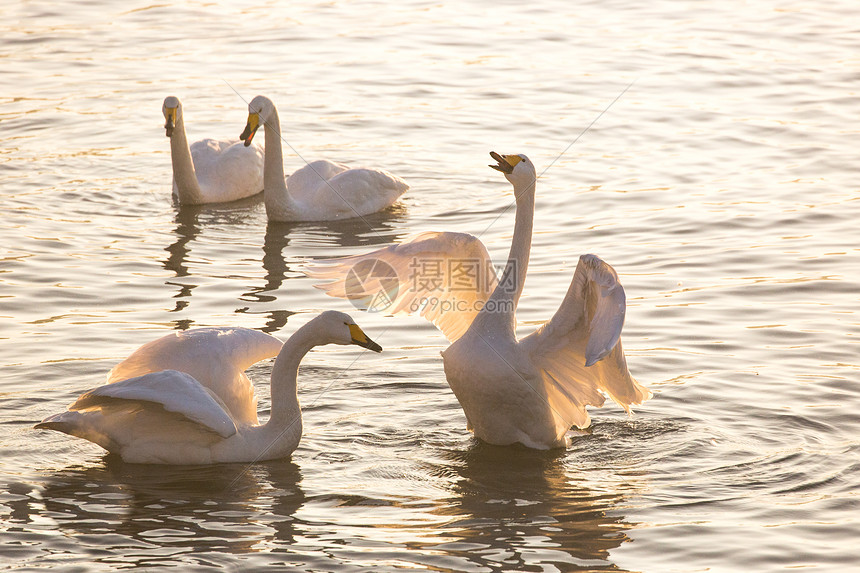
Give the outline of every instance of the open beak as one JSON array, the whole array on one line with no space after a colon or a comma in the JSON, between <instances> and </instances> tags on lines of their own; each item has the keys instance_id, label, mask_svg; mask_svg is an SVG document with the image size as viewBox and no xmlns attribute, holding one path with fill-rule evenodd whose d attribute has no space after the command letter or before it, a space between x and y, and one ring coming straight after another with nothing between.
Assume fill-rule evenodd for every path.
<instances>
[{"instance_id":1,"label":"open beak","mask_svg":"<svg viewBox=\"0 0 860 573\"><path fill-rule=\"evenodd\" d=\"M357 345L371 350L375 352L381 352L382 348L380 345L368 338L359 326L354 324L350 324L349 327L352 338L351 342Z\"/></svg>"},{"instance_id":2,"label":"open beak","mask_svg":"<svg viewBox=\"0 0 860 573\"><path fill-rule=\"evenodd\" d=\"M249 113L248 120L244 129L240 136L241 139L246 147L251 145L254 136L260 125L259 117L259 113Z\"/></svg>"},{"instance_id":3,"label":"open beak","mask_svg":"<svg viewBox=\"0 0 860 573\"><path fill-rule=\"evenodd\" d=\"M491 150L490 155L497 162L497 166L491 164L488 166L505 174L512 174L515 165L521 161L521 157L517 155L501 155Z\"/></svg>"},{"instance_id":4,"label":"open beak","mask_svg":"<svg viewBox=\"0 0 860 573\"><path fill-rule=\"evenodd\" d=\"M168 109L167 112L166 122L164 127L166 131L166 137L172 137L175 125L176 109Z\"/></svg>"}]
</instances>

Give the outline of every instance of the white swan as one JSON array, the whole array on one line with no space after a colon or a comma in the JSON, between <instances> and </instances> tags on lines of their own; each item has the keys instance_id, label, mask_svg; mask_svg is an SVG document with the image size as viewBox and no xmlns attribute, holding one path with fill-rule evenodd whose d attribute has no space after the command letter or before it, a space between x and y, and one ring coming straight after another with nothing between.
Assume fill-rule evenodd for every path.
<instances>
[{"instance_id":1,"label":"white swan","mask_svg":"<svg viewBox=\"0 0 860 573\"><path fill-rule=\"evenodd\" d=\"M495 445L521 444L541 450L568 445L567 431L574 426L583 428L591 423L585 405L601 406L604 402L603 391L626 409L651 397L651 392L630 377L620 340L626 305L625 294L613 268L594 255L581 256L567 294L553 317L529 336L517 341L515 309L524 285L529 256L533 223L536 173L533 163L524 155L499 155L492 151L493 168L503 172L515 189L517 212L510 254L502 276L497 281L487 250L478 238L465 233L435 232L422 233L411 240L366 254L310 264L305 271L311 276L336 280L319 286L333 296L377 301L390 301L390 314L418 312L434 323L452 343L442 354L447 379L465 413L469 427L478 438Z\"/></svg>"},{"instance_id":2,"label":"white swan","mask_svg":"<svg viewBox=\"0 0 860 573\"><path fill-rule=\"evenodd\" d=\"M287 457L297 448L302 432L301 412L296 393L297 372L301 359L314 346L328 344L354 344L379 352L382 348L367 337L347 314L327 310L300 328L283 344L276 338L261 332L243 328L202 328L169 335L144 345L110 372L107 384L84 393L65 412L48 417L34 427L55 430L89 440L118 455L126 462L186 465L228 462L250 462ZM243 371L253 363L277 355L271 374L271 414L267 424L258 424L254 388Z\"/></svg>"},{"instance_id":3,"label":"white swan","mask_svg":"<svg viewBox=\"0 0 860 573\"><path fill-rule=\"evenodd\" d=\"M185 130L183 109L180 100L174 96L167 96L163 104L166 134L170 138L171 156L173 171L173 196L181 204L202 204L234 201L260 193L263 189L263 152L259 146L247 147L237 140L222 140L206 139L195 142L189 147Z\"/></svg>"},{"instance_id":4,"label":"white swan","mask_svg":"<svg viewBox=\"0 0 860 573\"><path fill-rule=\"evenodd\" d=\"M314 161L297 170L285 182L280 126L278 113L271 100L263 96L257 96L250 102L248 122L240 138L249 146L258 128L265 125L264 198L268 219L272 221L325 221L362 216L379 211L393 204L410 187L402 179L383 170L366 168L352 168L326 160Z\"/></svg>"}]
</instances>

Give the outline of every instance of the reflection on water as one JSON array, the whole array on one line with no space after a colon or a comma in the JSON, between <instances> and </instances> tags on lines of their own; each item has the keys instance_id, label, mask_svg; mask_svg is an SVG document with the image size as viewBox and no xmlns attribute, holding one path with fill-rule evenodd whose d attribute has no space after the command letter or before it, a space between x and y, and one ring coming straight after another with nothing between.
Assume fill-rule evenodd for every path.
<instances>
[{"instance_id":1,"label":"reflection on water","mask_svg":"<svg viewBox=\"0 0 860 573\"><path fill-rule=\"evenodd\" d=\"M202 206L187 205L177 210L174 221L176 225L174 232L176 240L164 249L170 254L163 263L163 267L167 270L173 271L177 277L187 277L189 273L186 260L190 250L186 245L198 236L200 231L199 226L199 217ZM180 293L177 297L188 296L188 293ZM175 284L168 281L166 284Z\"/></svg>"},{"instance_id":2,"label":"reflection on water","mask_svg":"<svg viewBox=\"0 0 860 573\"><path fill-rule=\"evenodd\" d=\"M180 313L189 309L193 291L201 285L202 277L195 277L190 265L191 255L194 248L193 244L206 226L218 229L236 230L246 228L253 217L249 210L262 202L262 194L230 203L201 205L178 205L174 219L175 226L174 230L175 240L164 249L169 254L162 262L163 269L174 272L174 277L164 281L167 286L178 291L173 296L175 303L173 308L167 311L173 313ZM193 327L196 321L191 318L178 318L173 320L175 330L183 330Z\"/></svg>"},{"instance_id":3,"label":"reflection on water","mask_svg":"<svg viewBox=\"0 0 860 573\"><path fill-rule=\"evenodd\" d=\"M204 6L39 0L5 3L0 21L4 85L0 157L3 171L0 282L0 567L74 572L142 565L219 567L225 570L466 570L708 570L857 569L858 383L856 124L860 109L856 93L857 3L809 1L782 7L768 2L536 2L489 10L480 3L209 2ZM526 322L546 319L564 295L578 256L592 251L614 264L629 295L624 335L631 371L658 394L628 420L621 408L603 407L588 435L575 441L564 457L469 446L462 411L447 386L437 353L445 338L424 320L367 313L354 317L383 339L386 353L352 363L355 353L323 348L309 356L299 386L319 430L305 437L291 464L187 471L147 470L102 463L90 446L30 426L65 405L141 342L159 337L164 329L223 324L284 331L291 312L338 308L296 270L304 260L364 252L424 229L479 233L495 261L506 257L513 217L509 185L485 166L488 150L526 152L541 169L530 274L519 317ZM196 134L237 133L248 117L245 99L263 89L284 102L283 135L308 157L387 167L413 184L401 207L342 223L269 224L259 197L240 204L170 207L170 160L158 111L168 88L194 100ZM266 381L268 364L255 366L250 377ZM349 372L327 391L337 365ZM609 104L634 78L637 83L614 104ZM269 384L263 383L260 402L266 411Z\"/></svg>"},{"instance_id":4,"label":"reflection on water","mask_svg":"<svg viewBox=\"0 0 860 573\"><path fill-rule=\"evenodd\" d=\"M301 273L291 270L291 264L299 264L302 260L290 256L289 249L292 242L316 245L323 249L321 257L339 256L343 247L372 247L393 242L402 236L407 210L402 204L397 204L381 212L341 221L292 223L266 222L261 212L253 210L261 204L261 195L232 203L205 205L181 205L176 210L173 242L164 249L168 254L161 266L175 275L164 282L173 290L174 306L168 313L189 313L194 291L203 285L209 277L201 273L211 273L213 268L198 263L206 260L206 246L195 244L203 233L210 232L229 235L226 240L234 239L245 241L264 232L262 254L263 284L258 286L241 285L243 292L237 297L239 301L253 304L235 308L237 314L261 315L267 318L263 332L274 333L283 328L294 311L282 308L270 308L280 305L278 292L290 276L301 277ZM185 317L172 320L175 328L181 330L193 327L197 322L194 318ZM211 258L222 258L230 254L223 252L212 253ZM226 277L244 280L248 277Z\"/></svg>"},{"instance_id":5,"label":"reflection on water","mask_svg":"<svg viewBox=\"0 0 860 573\"><path fill-rule=\"evenodd\" d=\"M221 227L231 227L247 225L251 216L248 209L261 203L262 195L258 195L238 201L220 204L196 205L177 205L176 214L174 218L176 240L164 249L170 254L163 262L163 267L167 270L173 271L177 277L184 277L189 275L187 260L192 247L187 246L197 238L203 225L209 225Z\"/></svg>"},{"instance_id":6,"label":"reflection on water","mask_svg":"<svg viewBox=\"0 0 860 573\"><path fill-rule=\"evenodd\" d=\"M447 503L433 512L451 518L438 535L445 540L431 547L456 556L474 567L522 571L543 570L550 564L566 571L582 567L606 567L610 551L628 540L626 531L636 526L612 509L623 500L623 493L606 486L599 490L565 466L564 458L569 454L563 450L543 452L514 447L497 447L478 442L466 451L446 451L437 465L428 466L428 472L449 474L453 481Z\"/></svg>"},{"instance_id":7,"label":"reflection on water","mask_svg":"<svg viewBox=\"0 0 860 573\"><path fill-rule=\"evenodd\" d=\"M262 265L265 271L264 284L258 287L253 287L239 298L257 304L273 304L278 302L277 292L292 271L288 263L289 259L285 255L292 240L312 240L316 243L331 247L332 256L337 256L339 247L373 246L394 241L405 216L405 208L398 203L387 210L362 217L337 221L302 223L267 222L263 248ZM268 317L266 324L261 330L270 334L278 331L286 324L288 317L294 313L285 309L250 310L247 306L236 310L244 314L262 314ZM296 271L293 276L303 276Z\"/></svg>"},{"instance_id":8,"label":"reflection on water","mask_svg":"<svg viewBox=\"0 0 860 573\"><path fill-rule=\"evenodd\" d=\"M104 456L104 463L68 467L43 476L38 484L11 483L4 504L11 511L6 520L28 531L50 526L75 538L75 552L86 552L118 565L153 566L162 564L166 555L179 564L234 564L248 554L251 559L294 564L304 556L323 555L322 570L340 567L367 570L386 569L385 564L416 564L438 571L570 571L599 570L626 571L612 563L610 552L628 540L627 531L635 526L617 509L633 490L579 474L565 464L569 451L540 452L517 448L491 446L475 441L464 450L434 449L435 459L417 468L448 492L427 503L407 494L408 476L392 476L388 491L347 489L322 468L311 468L309 477L290 459L252 465L230 464L202 467L167 467L127 464L114 456ZM303 479L313 481L315 494L307 495L302 486Z\"/></svg>"},{"instance_id":9,"label":"reflection on water","mask_svg":"<svg viewBox=\"0 0 860 573\"><path fill-rule=\"evenodd\" d=\"M310 246L327 247L335 251L329 251L328 256L337 256L336 249L340 247L370 247L395 241L404 233L403 228L408 212L407 207L400 202L382 211L358 217L334 221L304 222L300 223L278 222L268 222L266 235L268 243L270 237L292 235Z\"/></svg>"},{"instance_id":10,"label":"reflection on water","mask_svg":"<svg viewBox=\"0 0 860 573\"><path fill-rule=\"evenodd\" d=\"M177 237L176 241L164 249L170 254L163 263L163 267L174 272L176 277L185 277L190 275L186 261L190 248L185 246L199 234L198 220L201 206L193 206L189 205L179 209L175 218L176 228L174 232ZM179 289L178 293L174 295L175 307L168 312L179 312L187 308L192 291L196 286L168 280L165 284ZM175 320L175 330L186 330L194 324L188 320Z\"/></svg>"},{"instance_id":11,"label":"reflection on water","mask_svg":"<svg viewBox=\"0 0 860 573\"><path fill-rule=\"evenodd\" d=\"M234 554L256 551L261 543L293 544L295 536L293 513L306 502L300 484L302 477L299 467L287 460L249 466L237 464L202 467L166 467L126 464L114 456L106 456L104 464L66 468L46 477L36 497L22 485L16 500L8 503L12 510L11 522L29 524L49 517L59 529L81 536L82 544L97 546L96 552L114 550L110 561L143 566L158 565L166 547L171 554L218 552Z\"/></svg>"}]
</instances>

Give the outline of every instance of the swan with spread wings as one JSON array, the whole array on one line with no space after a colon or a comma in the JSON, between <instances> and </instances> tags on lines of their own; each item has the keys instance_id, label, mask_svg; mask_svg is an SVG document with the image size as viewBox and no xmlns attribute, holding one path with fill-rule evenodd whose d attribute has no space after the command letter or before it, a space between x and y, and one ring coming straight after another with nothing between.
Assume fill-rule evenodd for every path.
<instances>
[{"instance_id":1,"label":"swan with spread wings","mask_svg":"<svg viewBox=\"0 0 860 573\"><path fill-rule=\"evenodd\" d=\"M110 371L107 384L84 392L66 411L47 417L34 427L54 430L91 441L130 463L193 465L220 463L254 462L289 457L297 447L302 435L302 415L297 394L297 378L300 362L313 347L327 344L356 345L378 352L383 349L368 337L347 314L327 310L299 328L285 343L260 331L235 327L206 327L170 334L144 345ZM244 371L254 363L277 355L271 373L271 408L268 422L258 423L256 390Z\"/></svg>"},{"instance_id":2,"label":"swan with spread wings","mask_svg":"<svg viewBox=\"0 0 860 573\"><path fill-rule=\"evenodd\" d=\"M516 199L516 220L509 257L500 278L496 278L487 249L478 238L462 232L424 232L404 242L366 254L308 264L306 271L311 277L335 280L318 286L332 296L378 302L382 298L389 314L419 313L438 327L452 343L442 354L446 377L466 416L469 429L481 440L498 445L520 444L541 450L569 445L568 429L588 427L590 418L585 406L603 406L605 393L629 412L630 405L643 403L652 393L630 377L620 339L626 308L625 292L613 268L595 255L581 255L569 289L555 315L532 334L517 340L515 308L523 289L529 257L534 216L536 169L525 155L490 154L497 164L489 166L503 173L514 188ZM445 274L444 280L436 280L429 269Z\"/></svg>"}]
</instances>

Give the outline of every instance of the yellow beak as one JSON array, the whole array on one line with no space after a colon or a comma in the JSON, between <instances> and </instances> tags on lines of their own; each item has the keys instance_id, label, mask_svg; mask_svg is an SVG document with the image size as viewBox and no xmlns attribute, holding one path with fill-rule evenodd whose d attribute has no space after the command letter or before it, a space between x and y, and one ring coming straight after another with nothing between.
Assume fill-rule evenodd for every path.
<instances>
[{"instance_id":1,"label":"yellow beak","mask_svg":"<svg viewBox=\"0 0 860 573\"><path fill-rule=\"evenodd\" d=\"M257 113L249 113L248 119L245 127L240 137L246 147L251 145L252 140L256 132L260 125L259 114Z\"/></svg>"},{"instance_id":2,"label":"yellow beak","mask_svg":"<svg viewBox=\"0 0 860 573\"><path fill-rule=\"evenodd\" d=\"M371 350L375 352L381 352L382 348L379 344L369 339L359 326L355 324L348 325L352 339L352 343Z\"/></svg>"},{"instance_id":3,"label":"yellow beak","mask_svg":"<svg viewBox=\"0 0 860 573\"><path fill-rule=\"evenodd\" d=\"M506 174L511 174L514 168L522 159L519 155L501 155L491 150L490 156L497 161L497 165L488 165L492 168Z\"/></svg>"},{"instance_id":4,"label":"yellow beak","mask_svg":"<svg viewBox=\"0 0 860 573\"><path fill-rule=\"evenodd\" d=\"M175 126L176 120L177 108L168 108L167 113L165 127L167 137L171 137Z\"/></svg>"}]
</instances>

